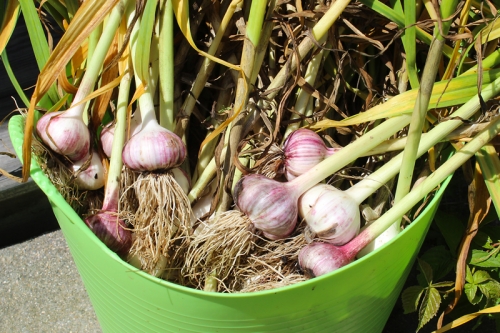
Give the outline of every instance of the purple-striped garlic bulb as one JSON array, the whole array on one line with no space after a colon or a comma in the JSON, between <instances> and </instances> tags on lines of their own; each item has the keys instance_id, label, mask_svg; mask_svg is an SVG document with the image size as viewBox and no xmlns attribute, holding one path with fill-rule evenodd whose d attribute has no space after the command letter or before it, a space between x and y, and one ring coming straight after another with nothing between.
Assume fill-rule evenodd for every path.
<instances>
[{"instance_id":1,"label":"purple-striped garlic bulb","mask_svg":"<svg viewBox=\"0 0 500 333\"><path fill-rule=\"evenodd\" d=\"M144 125L140 132L131 137L123 149L122 156L124 164L132 170L139 171L167 170L181 165L185 158L187 153L185 145L177 135L161 126L155 121L150 121Z\"/></svg>"},{"instance_id":2,"label":"purple-striped garlic bulb","mask_svg":"<svg viewBox=\"0 0 500 333\"><path fill-rule=\"evenodd\" d=\"M234 194L235 202L239 210L246 214L255 227L263 232L264 236L272 240L285 238L293 232L297 221L298 211L297 204L298 196L297 192L290 188L289 183L281 183L259 174L250 174L242 178L236 185L234 189Z\"/></svg>"},{"instance_id":3,"label":"purple-striped garlic bulb","mask_svg":"<svg viewBox=\"0 0 500 333\"><path fill-rule=\"evenodd\" d=\"M112 146L114 136L115 126L114 122L103 127L100 137L100 141L104 152L108 158L111 158ZM140 116L136 116L131 118L130 123L130 136L137 134L141 129L141 125Z\"/></svg>"},{"instance_id":4,"label":"purple-striped garlic bulb","mask_svg":"<svg viewBox=\"0 0 500 333\"><path fill-rule=\"evenodd\" d=\"M62 111L47 113L38 120L36 127L37 133L41 140L55 152L65 156L72 161L78 161L83 159L89 154L90 142L90 134L88 129L82 118L78 108L73 108L78 111L71 109L66 111Z\"/></svg>"},{"instance_id":5,"label":"purple-striped garlic bulb","mask_svg":"<svg viewBox=\"0 0 500 333\"><path fill-rule=\"evenodd\" d=\"M284 155L285 175L288 180L291 180L304 173L319 163L327 157L333 154L339 150L339 148L331 148L327 147L320 136L312 130L302 128L292 132L285 141L283 148Z\"/></svg>"}]
</instances>

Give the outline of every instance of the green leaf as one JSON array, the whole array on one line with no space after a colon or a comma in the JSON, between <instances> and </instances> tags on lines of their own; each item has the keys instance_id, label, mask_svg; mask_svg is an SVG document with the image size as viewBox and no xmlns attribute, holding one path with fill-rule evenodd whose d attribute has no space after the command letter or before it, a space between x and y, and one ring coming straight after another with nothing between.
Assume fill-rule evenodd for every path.
<instances>
[{"instance_id":1,"label":"green leaf","mask_svg":"<svg viewBox=\"0 0 500 333\"><path fill-rule=\"evenodd\" d=\"M491 279L490 275L486 271L478 270L473 275L473 283L477 285L486 282Z\"/></svg>"},{"instance_id":2,"label":"green leaf","mask_svg":"<svg viewBox=\"0 0 500 333\"><path fill-rule=\"evenodd\" d=\"M421 255L420 259L431 265L432 271L433 279L438 280L442 278L448 274L455 266L455 262L451 253L444 245L440 245L431 248Z\"/></svg>"},{"instance_id":3,"label":"green leaf","mask_svg":"<svg viewBox=\"0 0 500 333\"><path fill-rule=\"evenodd\" d=\"M418 258L418 267L420 271L423 275L428 286L429 285L432 283L433 278L433 274L432 267L426 262Z\"/></svg>"},{"instance_id":4,"label":"green leaf","mask_svg":"<svg viewBox=\"0 0 500 333\"><path fill-rule=\"evenodd\" d=\"M487 302L486 306L496 305L500 296L500 284L497 280L492 279L488 272L480 270L473 272L467 266L467 273L466 280L469 282L464 286L464 290L468 299L470 303L474 305L479 303L482 299L483 295L487 298ZM481 292L478 296L477 292L478 288Z\"/></svg>"},{"instance_id":5,"label":"green leaf","mask_svg":"<svg viewBox=\"0 0 500 333\"><path fill-rule=\"evenodd\" d=\"M500 283L497 281L491 279L487 282L480 285L478 287L484 296L486 296L488 300L487 305L487 306L491 306L496 304L497 303L500 296Z\"/></svg>"},{"instance_id":6,"label":"green leaf","mask_svg":"<svg viewBox=\"0 0 500 333\"><path fill-rule=\"evenodd\" d=\"M33 0L19 0L21 7L22 13L25 20L32 48L34 52L37 63L40 70L43 68L49 57L49 48L47 40L40 20L39 21L38 13L37 9Z\"/></svg>"},{"instance_id":7,"label":"green leaf","mask_svg":"<svg viewBox=\"0 0 500 333\"><path fill-rule=\"evenodd\" d=\"M467 281L469 283L473 283L473 274L469 266L467 264L466 268L466 272L465 281Z\"/></svg>"},{"instance_id":8,"label":"green leaf","mask_svg":"<svg viewBox=\"0 0 500 333\"><path fill-rule=\"evenodd\" d=\"M438 210L435 215L434 220L440 231L448 247L452 253L456 253L457 250L462 238L462 236L465 230L465 226L463 222L459 220L456 216L445 212L441 210Z\"/></svg>"},{"instance_id":9,"label":"green leaf","mask_svg":"<svg viewBox=\"0 0 500 333\"><path fill-rule=\"evenodd\" d=\"M482 294L476 295L478 287L475 285L470 283L466 283L464 286L464 291L466 296L470 303L474 305L478 304L481 300L482 298Z\"/></svg>"},{"instance_id":10,"label":"green leaf","mask_svg":"<svg viewBox=\"0 0 500 333\"><path fill-rule=\"evenodd\" d=\"M472 250L472 255L469 264L472 265L485 268L496 268L500 267L500 258L498 258L498 250L496 249L490 252L474 249L476 250Z\"/></svg>"},{"instance_id":11,"label":"green leaf","mask_svg":"<svg viewBox=\"0 0 500 333\"><path fill-rule=\"evenodd\" d=\"M413 286L406 288L403 292L401 296L404 313L405 314L416 312L418 308L418 304L421 297L426 288L421 286Z\"/></svg>"},{"instance_id":12,"label":"green leaf","mask_svg":"<svg viewBox=\"0 0 500 333\"><path fill-rule=\"evenodd\" d=\"M8 76L17 93L22 100L26 107L30 106L29 105L29 100L25 94L16 77L12 70L7 54L7 50L4 50L2 54L1 53L1 58Z\"/></svg>"},{"instance_id":13,"label":"green leaf","mask_svg":"<svg viewBox=\"0 0 500 333\"><path fill-rule=\"evenodd\" d=\"M25 20L28 33L37 64L40 70L45 66L49 57L50 53L49 47L41 21L38 16L38 11L33 0L19 0L21 11ZM53 103L59 99L55 86L52 86L48 92L48 96Z\"/></svg>"},{"instance_id":14,"label":"green leaf","mask_svg":"<svg viewBox=\"0 0 500 333\"><path fill-rule=\"evenodd\" d=\"M439 292L436 288L428 287L426 291L422 304L419 311L419 324L417 330L418 331L436 315L441 303L441 296Z\"/></svg>"}]
</instances>

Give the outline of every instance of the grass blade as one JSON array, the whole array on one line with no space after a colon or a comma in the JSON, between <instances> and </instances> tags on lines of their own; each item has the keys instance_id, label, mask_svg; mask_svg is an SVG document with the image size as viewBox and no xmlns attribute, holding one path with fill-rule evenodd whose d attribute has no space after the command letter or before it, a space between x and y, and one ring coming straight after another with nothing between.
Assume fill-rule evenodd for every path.
<instances>
[{"instance_id":1,"label":"grass blade","mask_svg":"<svg viewBox=\"0 0 500 333\"><path fill-rule=\"evenodd\" d=\"M7 52L5 49L1 55L2 60L9 78L15 89L18 95L19 95L26 107L29 107L29 100L24 92L11 68L10 63L8 59Z\"/></svg>"}]
</instances>

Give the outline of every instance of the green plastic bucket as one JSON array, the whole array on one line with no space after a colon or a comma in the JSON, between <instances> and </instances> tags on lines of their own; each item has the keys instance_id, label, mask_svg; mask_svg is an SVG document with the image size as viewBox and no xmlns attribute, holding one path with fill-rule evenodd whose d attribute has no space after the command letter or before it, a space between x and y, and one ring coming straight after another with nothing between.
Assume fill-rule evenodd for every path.
<instances>
[{"instance_id":1,"label":"green plastic bucket","mask_svg":"<svg viewBox=\"0 0 500 333\"><path fill-rule=\"evenodd\" d=\"M140 271L123 261L96 237L67 203L33 160L31 168L31 176L48 197L94 308L103 331L112 333L139 332L340 332L381 332L396 302L433 217L449 178L420 216L396 238L378 250L343 268L326 275L290 286L268 291L237 294L209 293L181 286L158 279ZM9 123L9 131L14 148L20 157L23 138L24 122L22 116L14 116Z\"/></svg>"}]
</instances>

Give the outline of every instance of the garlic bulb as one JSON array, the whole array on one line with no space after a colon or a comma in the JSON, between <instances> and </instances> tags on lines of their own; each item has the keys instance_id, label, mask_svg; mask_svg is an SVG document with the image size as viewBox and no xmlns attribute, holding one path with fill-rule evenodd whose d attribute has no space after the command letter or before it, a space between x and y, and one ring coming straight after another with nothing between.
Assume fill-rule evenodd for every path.
<instances>
[{"instance_id":1,"label":"garlic bulb","mask_svg":"<svg viewBox=\"0 0 500 333\"><path fill-rule=\"evenodd\" d=\"M328 243L314 242L304 247L300 250L298 260L299 260L299 264L305 275L312 277L320 276L333 271L346 265L352 261L353 259L343 254L342 248Z\"/></svg>"},{"instance_id":2,"label":"garlic bulb","mask_svg":"<svg viewBox=\"0 0 500 333\"><path fill-rule=\"evenodd\" d=\"M284 238L291 234L295 227L298 213L297 204L298 196L295 191L291 190L286 183L280 183L259 174L250 174L242 178L236 185L234 189L234 194L235 202L239 210L246 214L252 222L256 228L263 231L264 236L272 240Z\"/></svg>"},{"instance_id":3,"label":"garlic bulb","mask_svg":"<svg viewBox=\"0 0 500 333\"><path fill-rule=\"evenodd\" d=\"M103 127L100 137L100 141L104 152L108 158L111 158L112 145L114 136L115 126L117 124L113 122ZM131 118L130 123L130 135L132 136L138 133L141 129L140 116L136 116Z\"/></svg>"},{"instance_id":4,"label":"garlic bulb","mask_svg":"<svg viewBox=\"0 0 500 333\"><path fill-rule=\"evenodd\" d=\"M126 144L122 152L122 156L124 164L131 169L137 171L149 171L165 169L170 169L181 165L187 154L185 145L177 135L161 126L155 121L149 121L142 129L139 133L135 134Z\"/></svg>"},{"instance_id":5,"label":"garlic bulb","mask_svg":"<svg viewBox=\"0 0 500 333\"><path fill-rule=\"evenodd\" d=\"M74 174L78 172L78 173L75 179L75 183L79 189L84 190L95 190L100 188L104 186L105 179L104 178L104 167L97 153L93 152L89 165L85 169L80 170L87 162L88 157L74 163L71 168Z\"/></svg>"},{"instance_id":6,"label":"garlic bulb","mask_svg":"<svg viewBox=\"0 0 500 333\"><path fill-rule=\"evenodd\" d=\"M307 171L319 163L327 157L339 150L338 148L328 148L325 144L320 136L312 130L301 128L291 133L287 138L284 144L283 149L284 155L285 175L288 180L291 180Z\"/></svg>"},{"instance_id":7,"label":"garlic bulb","mask_svg":"<svg viewBox=\"0 0 500 333\"><path fill-rule=\"evenodd\" d=\"M68 111L61 111L48 113L41 117L37 123L36 127L37 133L44 143L52 149L56 153L67 156L72 161L79 161L89 154L90 140L90 136L89 131L82 119L81 115L69 109Z\"/></svg>"},{"instance_id":8,"label":"garlic bulb","mask_svg":"<svg viewBox=\"0 0 500 333\"><path fill-rule=\"evenodd\" d=\"M113 251L121 255L127 254L132 244L132 233L127 229L123 220L119 219L117 213L110 211L103 211L85 219L86 224L101 241Z\"/></svg>"},{"instance_id":9,"label":"garlic bulb","mask_svg":"<svg viewBox=\"0 0 500 333\"><path fill-rule=\"evenodd\" d=\"M319 238L327 242L337 245L342 245L348 242L357 235L360 229L360 212L358 202L345 192L327 184L319 184L306 191L299 199L299 214L307 223L310 230Z\"/></svg>"}]
</instances>

